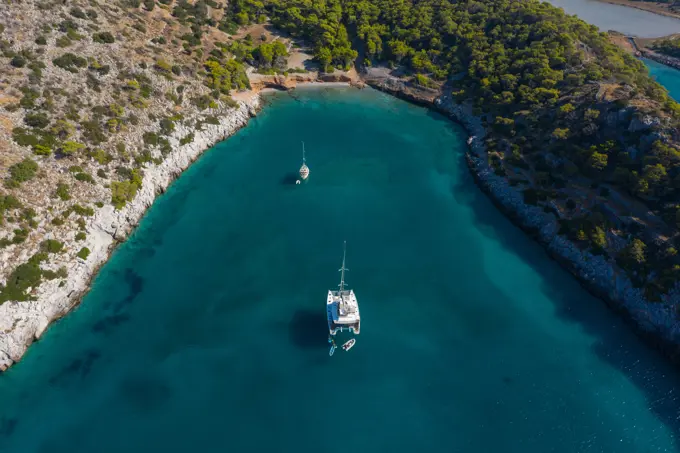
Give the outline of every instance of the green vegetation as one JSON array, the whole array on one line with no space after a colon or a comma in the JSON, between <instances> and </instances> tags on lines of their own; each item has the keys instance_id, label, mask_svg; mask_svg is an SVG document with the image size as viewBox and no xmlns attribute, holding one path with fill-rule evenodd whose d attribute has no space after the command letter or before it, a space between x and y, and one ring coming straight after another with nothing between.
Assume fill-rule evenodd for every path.
<instances>
[{"instance_id":1,"label":"green vegetation","mask_svg":"<svg viewBox=\"0 0 680 453\"><path fill-rule=\"evenodd\" d=\"M22 206L18 199L12 195L0 195L0 225L4 224L4 218L6 213L15 209L21 208Z\"/></svg>"},{"instance_id":2,"label":"green vegetation","mask_svg":"<svg viewBox=\"0 0 680 453\"><path fill-rule=\"evenodd\" d=\"M486 144L495 173L504 176L509 168L520 168L533 174L533 184L523 189L525 201L551 211L547 203L565 195L559 191L581 176L597 183L607 183L638 198L673 225L680 226L680 148L670 141L667 133L651 134L662 126L668 131L679 126L680 106L668 97L666 91L650 79L643 63L612 45L606 34L548 4L535 1L492 0L481 3L423 0L416 2L397 0L271 0L262 2L240 1L229 2L219 28L230 33L241 25L257 23L264 14L279 28L311 44L315 58L325 71L348 67L361 55L363 65L384 65L401 69L409 83L422 88L443 87L457 102L471 101L474 113L489 124L490 134ZM262 71L275 71L275 53L268 43L255 48L249 38L224 45L212 53L206 65L209 87L220 91L224 83L219 72L223 53L234 55L234 61L254 64ZM680 263L666 253L667 247L652 247L647 243L647 266L632 271L646 289L652 285L666 292L680 279L680 272L670 272ZM601 213L593 217L576 218L562 224L563 233L597 253L608 253L607 233L612 227ZM680 40L657 42L657 50L675 55ZM193 102L202 108L210 107L209 99L197 98ZM546 162L548 154L561 163L552 167ZM611 191L603 189L600 196L608 197ZM634 113L642 104L644 112Z\"/></svg>"},{"instance_id":3,"label":"green vegetation","mask_svg":"<svg viewBox=\"0 0 680 453\"><path fill-rule=\"evenodd\" d=\"M87 61L85 58L79 57L71 53L66 53L61 56L53 59L53 64L61 68L70 72L77 73L79 68L83 68L87 67Z\"/></svg>"},{"instance_id":4,"label":"green vegetation","mask_svg":"<svg viewBox=\"0 0 680 453\"><path fill-rule=\"evenodd\" d=\"M65 278L68 276L68 272L66 268L66 267L61 266L63 267L59 268L55 273L55 271L47 270L42 270L42 277L43 277L48 280L52 280L58 278Z\"/></svg>"},{"instance_id":5,"label":"green vegetation","mask_svg":"<svg viewBox=\"0 0 680 453\"><path fill-rule=\"evenodd\" d=\"M90 251L87 247L83 247L77 254L78 257L84 260L86 260L88 257L90 253Z\"/></svg>"},{"instance_id":6,"label":"green vegetation","mask_svg":"<svg viewBox=\"0 0 680 453\"><path fill-rule=\"evenodd\" d=\"M13 244L19 244L25 242L29 234L29 230L24 228L22 228L13 230L14 235L12 239L4 238L0 239L0 249Z\"/></svg>"},{"instance_id":7,"label":"green vegetation","mask_svg":"<svg viewBox=\"0 0 680 453\"><path fill-rule=\"evenodd\" d=\"M11 187L18 187L18 185L34 178L39 167L36 162L29 158L25 158L25 159L9 167L9 178L5 183Z\"/></svg>"},{"instance_id":8,"label":"green vegetation","mask_svg":"<svg viewBox=\"0 0 680 453\"><path fill-rule=\"evenodd\" d=\"M208 73L206 84L210 88L226 95L232 89L242 89L251 88L242 63L232 59L227 61L221 62L211 56L205 64L205 68Z\"/></svg>"},{"instance_id":9,"label":"green vegetation","mask_svg":"<svg viewBox=\"0 0 680 453\"><path fill-rule=\"evenodd\" d=\"M680 39L676 38L674 39L665 39L657 41L656 40L652 46L652 49L660 53L665 54L672 57L680 58Z\"/></svg>"},{"instance_id":10,"label":"green vegetation","mask_svg":"<svg viewBox=\"0 0 680 453\"><path fill-rule=\"evenodd\" d=\"M98 43L105 44L110 44L115 42L115 39L113 35L109 32L100 32L102 33L97 33L93 35L93 41Z\"/></svg>"},{"instance_id":11,"label":"green vegetation","mask_svg":"<svg viewBox=\"0 0 680 453\"><path fill-rule=\"evenodd\" d=\"M111 183L111 187L112 197L111 202L117 210L125 206L125 204L133 199L141 185L142 185L143 175L140 170L136 169L131 170L125 167L117 167L117 174L127 179L120 181L115 181Z\"/></svg>"},{"instance_id":12,"label":"green vegetation","mask_svg":"<svg viewBox=\"0 0 680 453\"><path fill-rule=\"evenodd\" d=\"M48 239L43 241L40 245L40 249L47 253L58 253L62 252L64 248L64 244L58 240Z\"/></svg>"},{"instance_id":13,"label":"green vegetation","mask_svg":"<svg viewBox=\"0 0 680 453\"><path fill-rule=\"evenodd\" d=\"M85 149L85 145L77 142L71 141L65 141L61 146L60 150L61 154L67 156L71 156L76 154Z\"/></svg>"},{"instance_id":14,"label":"green vegetation","mask_svg":"<svg viewBox=\"0 0 680 453\"><path fill-rule=\"evenodd\" d=\"M55 163L69 169L76 181L99 184L111 190L111 202L118 210L135 197L144 180L140 168L172 151L168 137L177 130L188 102L202 110L234 105L229 92L249 88L245 65L254 66L259 73L276 74L305 71L287 68L287 45L267 34L215 43L211 26L233 34L241 27L270 20L275 27L308 44L323 71L349 68L354 64L398 69L405 83L416 92L441 90L458 102L468 102L487 127L488 161L496 175L507 176L529 203L547 211L574 217L561 220L561 232L592 253L608 253L635 278L636 285L662 292L680 280L678 250L680 240L656 245L641 225L611 221L612 214L584 202L580 194L590 191L597 203L614 200L618 192L629 192L673 227L680 227L680 148L674 144L680 108L659 85L650 80L642 63L612 46L605 34L551 6L537 1L487 0L483 2L456 2L440 0L238 0L216 3L212 0L121 0L98 14L100 3L58 6L62 11L33 32L25 49L5 40L0 45L9 76L26 78L18 103L2 107L14 112L24 109L22 120L12 131L12 139L42 158L47 175ZM39 218L0 195L0 222L9 223L7 245L24 240ZM93 209L81 201L59 215L46 217L54 224L84 229ZM13 189L36 176L39 166L28 158L10 168L5 185ZM145 25L149 11L160 8L172 14L163 36L150 36ZM55 206L71 199L70 190L81 193L92 188L72 181L48 188ZM144 146L125 148L125 131L137 125L153 131L143 134ZM57 272L39 270L40 256L24 266L21 275L56 278ZM121 13L121 25L112 33L102 28L120 7L144 9ZM656 42L657 50L674 56L680 39ZM214 112L208 112L194 127L220 123ZM97 49L96 57L80 50L91 37ZM56 39L58 47L69 47L56 55L42 47ZM13 294L25 295L26 285L7 283ZM76 79L86 96L66 92ZM45 68L46 54L62 71ZM180 146L193 142L194 133L180 137ZM122 65L119 59L136 53L140 56ZM178 37L173 20L186 27ZM141 45L133 50L126 46L131 38ZM197 79L210 90L197 91ZM125 50L112 58L113 47ZM224 10L224 14L212 14L210 8ZM43 11L52 4L38 2ZM154 86L158 76L168 79ZM58 83L53 74L69 83ZM82 230L75 239L85 240Z\"/></svg>"},{"instance_id":15,"label":"green vegetation","mask_svg":"<svg viewBox=\"0 0 680 453\"><path fill-rule=\"evenodd\" d=\"M14 270L8 277L5 285L0 284L0 304L10 300L21 301L31 300L31 296L25 292L29 289L37 287L41 283L42 271L39 264L47 259L46 253L39 253L30 258L28 262L17 266Z\"/></svg>"},{"instance_id":16,"label":"green vegetation","mask_svg":"<svg viewBox=\"0 0 680 453\"><path fill-rule=\"evenodd\" d=\"M73 16L77 18L84 19L87 17L86 13L81 9L78 7L73 7L72 9L71 7L70 14Z\"/></svg>"},{"instance_id":17,"label":"green vegetation","mask_svg":"<svg viewBox=\"0 0 680 453\"><path fill-rule=\"evenodd\" d=\"M69 186L66 184L61 182L57 184L56 192L56 196L60 198L61 200L66 201L71 199L71 197L69 193Z\"/></svg>"},{"instance_id":18,"label":"green vegetation","mask_svg":"<svg viewBox=\"0 0 680 453\"><path fill-rule=\"evenodd\" d=\"M94 215L94 211L93 208L88 207L84 207L78 204L74 204L70 209L72 211L76 214L88 217Z\"/></svg>"},{"instance_id":19,"label":"green vegetation","mask_svg":"<svg viewBox=\"0 0 680 453\"><path fill-rule=\"evenodd\" d=\"M11 59L10 64L13 66L17 68L21 68L25 66L26 64L26 60L23 56L19 55L16 55Z\"/></svg>"},{"instance_id":20,"label":"green vegetation","mask_svg":"<svg viewBox=\"0 0 680 453\"><path fill-rule=\"evenodd\" d=\"M184 137L180 139L180 146L182 146L193 142L194 138L194 134L192 133L190 133Z\"/></svg>"},{"instance_id":21,"label":"green vegetation","mask_svg":"<svg viewBox=\"0 0 680 453\"><path fill-rule=\"evenodd\" d=\"M288 55L287 49L283 43L279 41L275 41L271 43L264 43L254 49L252 53L255 62L257 66L266 69L274 67L284 70L286 69L286 59Z\"/></svg>"},{"instance_id":22,"label":"green vegetation","mask_svg":"<svg viewBox=\"0 0 680 453\"><path fill-rule=\"evenodd\" d=\"M27 114L24 118L24 123L29 126L34 128L41 129L49 125L50 120L45 113L40 112L40 113Z\"/></svg>"},{"instance_id":23,"label":"green vegetation","mask_svg":"<svg viewBox=\"0 0 680 453\"><path fill-rule=\"evenodd\" d=\"M75 179L82 182L86 182L88 183L95 184L95 181L91 174L84 172L79 172L74 175Z\"/></svg>"}]
</instances>

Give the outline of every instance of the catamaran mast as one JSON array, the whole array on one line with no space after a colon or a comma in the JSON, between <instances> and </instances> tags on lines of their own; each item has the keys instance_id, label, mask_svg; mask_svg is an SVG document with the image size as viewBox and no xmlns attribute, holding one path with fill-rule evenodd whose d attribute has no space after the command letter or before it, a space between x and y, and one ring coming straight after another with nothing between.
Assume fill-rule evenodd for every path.
<instances>
[{"instance_id":1,"label":"catamaran mast","mask_svg":"<svg viewBox=\"0 0 680 453\"><path fill-rule=\"evenodd\" d=\"M341 281L339 285L341 293L343 290L344 292L345 285L346 287L345 280L345 271L348 271L345 266L346 258L346 241L344 241L343 248L343 257L342 268L340 269L341 273Z\"/></svg>"}]
</instances>

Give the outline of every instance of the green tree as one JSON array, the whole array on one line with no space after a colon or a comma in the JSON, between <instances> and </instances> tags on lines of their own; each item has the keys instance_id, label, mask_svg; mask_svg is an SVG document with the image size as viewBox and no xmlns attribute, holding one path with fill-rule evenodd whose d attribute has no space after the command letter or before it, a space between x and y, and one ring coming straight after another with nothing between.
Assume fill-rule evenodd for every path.
<instances>
[{"instance_id":1,"label":"green tree","mask_svg":"<svg viewBox=\"0 0 680 453\"><path fill-rule=\"evenodd\" d=\"M71 156L85 149L85 145L77 142L71 141L67 141L62 144L60 151L63 155Z\"/></svg>"},{"instance_id":2,"label":"green tree","mask_svg":"<svg viewBox=\"0 0 680 453\"><path fill-rule=\"evenodd\" d=\"M324 47L318 51L317 55L317 59L318 59L323 71L326 72L328 71L328 68L332 61L332 53L328 48Z\"/></svg>"},{"instance_id":3,"label":"green tree","mask_svg":"<svg viewBox=\"0 0 680 453\"><path fill-rule=\"evenodd\" d=\"M568 128L555 128L552 133L552 137L559 140L566 140L569 136L570 132Z\"/></svg>"},{"instance_id":4,"label":"green tree","mask_svg":"<svg viewBox=\"0 0 680 453\"><path fill-rule=\"evenodd\" d=\"M606 235L604 231L600 226L596 226L591 233L591 240L594 246L599 249L604 249L607 244Z\"/></svg>"},{"instance_id":5,"label":"green tree","mask_svg":"<svg viewBox=\"0 0 680 453\"><path fill-rule=\"evenodd\" d=\"M607 154L600 153L595 151L589 158L587 163L588 167L594 170L598 171L602 171L607 167L608 159Z\"/></svg>"},{"instance_id":6,"label":"green tree","mask_svg":"<svg viewBox=\"0 0 680 453\"><path fill-rule=\"evenodd\" d=\"M640 264L644 264L646 261L646 251L647 247L645 243L638 238L634 238L632 242L624 249L623 253L631 260L635 263Z\"/></svg>"}]
</instances>

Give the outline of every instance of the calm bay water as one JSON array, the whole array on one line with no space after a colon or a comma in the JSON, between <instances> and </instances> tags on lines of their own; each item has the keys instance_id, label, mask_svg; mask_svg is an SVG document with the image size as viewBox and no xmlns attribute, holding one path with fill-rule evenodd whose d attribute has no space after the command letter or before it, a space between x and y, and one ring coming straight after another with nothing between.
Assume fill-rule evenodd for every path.
<instances>
[{"instance_id":1,"label":"calm bay water","mask_svg":"<svg viewBox=\"0 0 680 453\"><path fill-rule=\"evenodd\" d=\"M529 238L510 224L474 185L464 164L465 134L459 127L432 113L371 90L298 90L294 95L280 94L245 130L206 153L153 206L133 237L114 254L78 310L51 328L19 365L0 377L0 451L28 453L150 452L259 452L267 450L305 452L409 452L418 451L485 452L676 452L678 404L674 389L680 376L653 351L645 347L602 302L591 297ZM342 241L348 240L348 281L358 294L362 312L362 332L353 350L327 357L325 292L338 284ZM305 140L311 174L308 184L290 185L290 173L299 168L301 140Z\"/></svg>"},{"instance_id":2,"label":"calm bay water","mask_svg":"<svg viewBox=\"0 0 680 453\"><path fill-rule=\"evenodd\" d=\"M598 27L603 31L614 30L626 34L646 38L652 38L664 36L680 32L680 20L625 6L610 4L596 0L545 0L554 5L564 9L566 13L578 16L585 21Z\"/></svg>"}]
</instances>

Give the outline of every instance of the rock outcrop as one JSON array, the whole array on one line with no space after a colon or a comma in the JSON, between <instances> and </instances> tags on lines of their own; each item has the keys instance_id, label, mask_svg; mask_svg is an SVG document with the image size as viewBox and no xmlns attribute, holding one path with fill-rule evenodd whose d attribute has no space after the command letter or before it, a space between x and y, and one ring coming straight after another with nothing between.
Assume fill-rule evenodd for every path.
<instances>
[{"instance_id":1,"label":"rock outcrop","mask_svg":"<svg viewBox=\"0 0 680 453\"><path fill-rule=\"evenodd\" d=\"M649 49L644 48L640 50L642 56L658 62L667 66L680 70L680 59L676 58L653 51Z\"/></svg>"}]
</instances>

